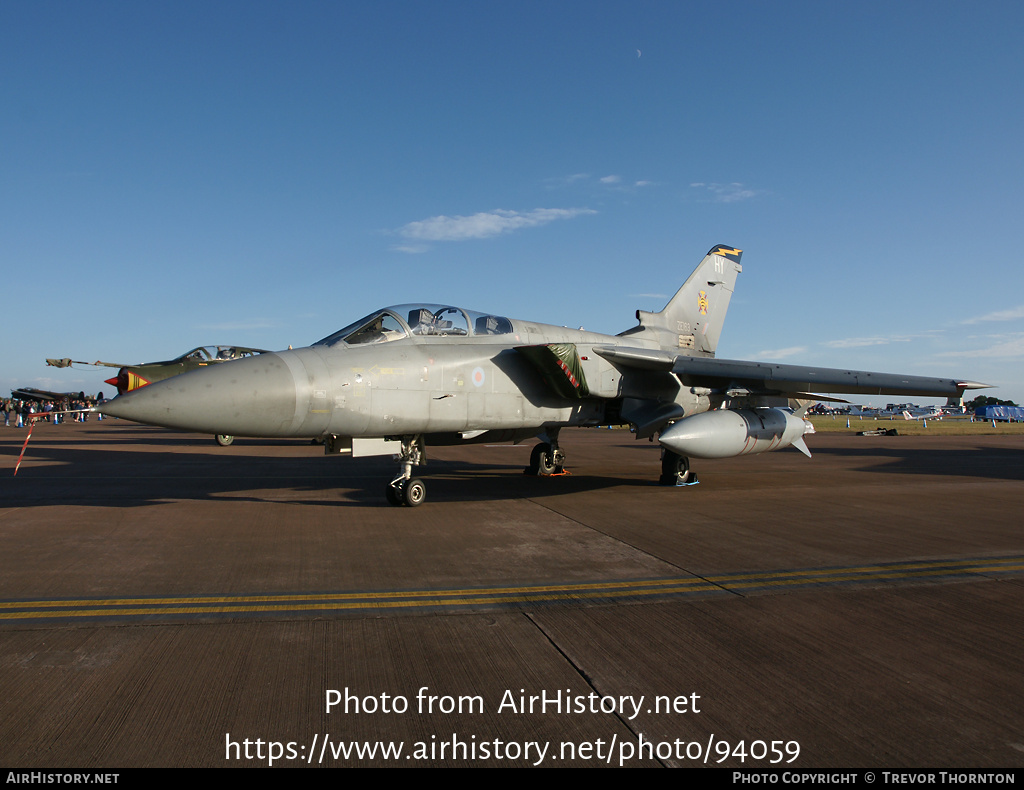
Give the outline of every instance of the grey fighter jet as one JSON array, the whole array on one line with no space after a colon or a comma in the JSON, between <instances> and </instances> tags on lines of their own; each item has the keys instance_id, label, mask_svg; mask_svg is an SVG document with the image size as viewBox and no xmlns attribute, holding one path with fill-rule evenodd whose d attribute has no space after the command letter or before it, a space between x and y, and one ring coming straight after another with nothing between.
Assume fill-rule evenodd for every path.
<instances>
[{"instance_id":1,"label":"grey fighter jet","mask_svg":"<svg viewBox=\"0 0 1024 790\"><path fill-rule=\"evenodd\" d=\"M306 348L264 354L187 373L120 396L96 408L106 414L149 424L206 433L256 437L301 437L321 440L327 452L357 456L396 454L400 469L385 489L389 503L415 506L425 501L426 485L412 474L415 466L425 462L427 445L524 440L539 436L527 472L544 476L562 471L566 456L558 441L562 427L629 424L638 439L656 436L663 449L661 483L671 486L693 483L688 458L719 458L767 451L793 445L809 456L803 436L814 428L788 405L794 400L830 399L818 393L943 396L959 402L965 390L987 386L969 381L718 359L714 355L738 273L742 251L719 244L712 249L661 312L637 311L638 325L614 337L435 304L408 304L380 309Z\"/></svg>"}]
</instances>

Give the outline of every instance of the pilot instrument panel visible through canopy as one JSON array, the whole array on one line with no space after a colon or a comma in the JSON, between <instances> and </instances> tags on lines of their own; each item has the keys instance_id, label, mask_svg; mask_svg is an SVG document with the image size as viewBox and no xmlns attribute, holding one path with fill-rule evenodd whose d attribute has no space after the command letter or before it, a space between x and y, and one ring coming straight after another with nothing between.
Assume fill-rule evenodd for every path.
<instances>
[{"instance_id":1,"label":"pilot instrument panel visible through canopy","mask_svg":"<svg viewBox=\"0 0 1024 790\"><path fill-rule=\"evenodd\" d=\"M389 342L410 336L461 337L504 335L513 333L512 322L507 318L449 306L430 304L406 304L384 308L349 325L314 344L331 347L342 341L349 346Z\"/></svg>"}]
</instances>

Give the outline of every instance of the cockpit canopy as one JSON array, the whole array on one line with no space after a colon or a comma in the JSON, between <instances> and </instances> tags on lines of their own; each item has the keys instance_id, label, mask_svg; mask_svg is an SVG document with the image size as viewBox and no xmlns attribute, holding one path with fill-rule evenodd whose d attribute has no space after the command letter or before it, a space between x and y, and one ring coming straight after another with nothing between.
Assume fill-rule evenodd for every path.
<instances>
[{"instance_id":1,"label":"cockpit canopy","mask_svg":"<svg viewBox=\"0 0 1024 790\"><path fill-rule=\"evenodd\" d=\"M194 349L173 361L195 361L202 362L232 360L263 353L263 350L243 347L227 346L207 346Z\"/></svg>"},{"instance_id":2,"label":"cockpit canopy","mask_svg":"<svg viewBox=\"0 0 1024 790\"><path fill-rule=\"evenodd\" d=\"M348 346L388 342L410 336L457 337L499 335L512 333L513 329L510 319L449 306L432 304L404 304L379 310L349 325L313 345L333 346L341 341Z\"/></svg>"}]
</instances>

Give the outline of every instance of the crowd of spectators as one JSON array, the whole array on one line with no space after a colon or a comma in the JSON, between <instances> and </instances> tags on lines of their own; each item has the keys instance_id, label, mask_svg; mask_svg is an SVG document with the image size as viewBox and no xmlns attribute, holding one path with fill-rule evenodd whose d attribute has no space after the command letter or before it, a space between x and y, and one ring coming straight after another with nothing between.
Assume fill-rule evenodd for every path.
<instances>
[{"instance_id":1,"label":"crowd of spectators","mask_svg":"<svg viewBox=\"0 0 1024 790\"><path fill-rule=\"evenodd\" d=\"M0 415L2 415L5 427L28 427L31 420L44 420L53 424L60 424L69 420L79 422L86 422L91 414L84 410L90 408L104 398L101 392L96 396L88 396L80 392L79 395L66 397L60 400L33 400L14 398L0 399ZM97 419L102 420L102 415L96 414Z\"/></svg>"}]
</instances>

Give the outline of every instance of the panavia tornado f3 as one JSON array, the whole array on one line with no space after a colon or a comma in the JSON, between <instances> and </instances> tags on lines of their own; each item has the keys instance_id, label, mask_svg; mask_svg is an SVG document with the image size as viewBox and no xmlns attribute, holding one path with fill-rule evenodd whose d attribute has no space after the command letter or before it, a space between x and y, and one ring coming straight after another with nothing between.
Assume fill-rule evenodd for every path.
<instances>
[{"instance_id":1,"label":"panavia tornado f3","mask_svg":"<svg viewBox=\"0 0 1024 790\"><path fill-rule=\"evenodd\" d=\"M395 454L400 468L384 489L390 504L419 505L427 497L424 481L412 475L415 466L425 463L427 445L538 439L526 472L545 476L562 472L566 456L558 441L562 427L628 424L638 438L656 437L663 449L660 481L668 486L692 484L689 458L722 458L794 446L809 456L803 435L814 431L803 415L810 400L838 400L817 393L942 396L959 403L965 390L987 386L970 381L719 359L714 354L740 267L741 251L721 244L712 249L661 312L637 311L638 325L614 336L519 320L437 304L406 304L378 310L308 347L256 356L196 370L120 396L96 408L104 414L169 428L250 437L302 437L322 440L326 452L359 456Z\"/></svg>"}]
</instances>

